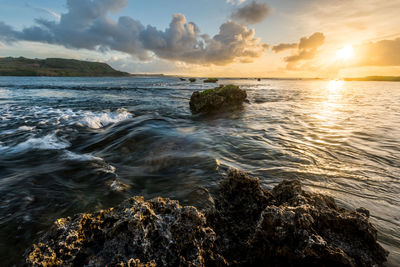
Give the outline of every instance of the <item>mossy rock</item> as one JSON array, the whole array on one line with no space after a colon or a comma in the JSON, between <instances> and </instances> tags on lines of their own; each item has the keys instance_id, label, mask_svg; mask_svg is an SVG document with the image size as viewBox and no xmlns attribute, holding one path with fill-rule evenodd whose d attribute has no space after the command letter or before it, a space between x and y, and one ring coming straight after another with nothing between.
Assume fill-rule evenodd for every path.
<instances>
[{"instance_id":1,"label":"mossy rock","mask_svg":"<svg viewBox=\"0 0 400 267\"><path fill-rule=\"evenodd\" d=\"M222 85L213 89L208 89L201 92L197 91L192 94L190 102L190 108L193 114L202 113L208 113L215 112L221 110L236 108L241 106L247 97L246 91L241 89L235 85Z\"/></svg>"},{"instance_id":2,"label":"mossy rock","mask_svg":"<svg viewBox=\"0 0 400 267\"><path fill-rule=\"evenodd\" d=\"M215 83L219 80L216 78L209 78L205 80L204 79L204 83Z\"/></svg>"}]
</instances>

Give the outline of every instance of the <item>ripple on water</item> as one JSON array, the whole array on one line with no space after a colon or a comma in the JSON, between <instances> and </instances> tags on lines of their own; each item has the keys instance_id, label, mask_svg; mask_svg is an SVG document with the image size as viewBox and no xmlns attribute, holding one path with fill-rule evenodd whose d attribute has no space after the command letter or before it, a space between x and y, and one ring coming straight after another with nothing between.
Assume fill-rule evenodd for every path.
<instances>
[{"instance_id":1,"label":"ripple on water","mask_svg":"<svg viewBox=\"0 0 400 267\"><path fill-rule=\"evenodd\" d=\"M134 78L0 78L0 261L7 265L17 262L26 246L55 220L76 213L114 206L124 199L134 195L144 195L147 199L159 195L181 200L185 204L192 204L203 207L213 204L210 198L222 174L230 167L240 168L259 178L269 188L284 179L300 179L309 190L331 195L343 206L351 208L362 206L368 208L379 231L379 240L391 251L390 262L392 266L400 265L400 199L400 130L400 83L380 83L366 82L330 83L325 81L263 80L259 82L253 79L220 79L219 84L234 83L247 90L250 103L237 112L212 116L191 116L188 103L193 90L212 88L212 84L182 82L172 77Z\"/></svg>"}]
</instances>

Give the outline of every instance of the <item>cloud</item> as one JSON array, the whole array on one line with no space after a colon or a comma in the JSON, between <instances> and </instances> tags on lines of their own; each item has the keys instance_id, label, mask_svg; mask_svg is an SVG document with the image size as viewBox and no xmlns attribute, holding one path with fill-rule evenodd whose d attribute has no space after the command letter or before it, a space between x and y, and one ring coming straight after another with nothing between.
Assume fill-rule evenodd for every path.
<instances>
[{"instance_id":1,"label":"cloud","mask_svg":"<svg viewBox=\"0 0 400 267\"><path fill-rule=\"evenodd\" d=\"M12 27L0 21L0 40L1 42L10 43L14 42L18 39L17 37L18 33L15 31L14 31Z\"/></svg>"},{"instance_id":2,"label":"cloud","mask_svg":"<svg viewBox=\"0 0 400 267\"><path fill-rule=\"evenodd\" d=\"M382 40L374 42L367 42L359 45L353 46L355 51L358 59L355 63L355 65L362 66L400 66L400 38L390 40Z\"/></svg>"},{"instance_id":3,"label":"cloud","mask_svg":"<svg viewBox=\"0 0 400 267\"><path fill-rule=\"evenodd\" d=\"M27 3L26 2L26 7L27 7L40 12L45 13L54 17L58 20L61 18L61 15L50 9L39 7L33 6Z\"/></svg>"},{"instance_id":4,"label":"cloud","mask_svg":"<svg viewBox=\"0 0 400 267\"><path fill-rule=\"evenodd\" d=\"M232 19L240 22L246 25L249 25L258 23L262 21L267 17L270 12L270 10L269 6L265 3L257 3L256 1L252 1L252 2L244 6L237 9L231 16Z\"/></svg>"},{"instance_id":5,"label":"cloud","mask_svg":"<svg viewBox=\"0 0 400 267\"><path fill-rule=\"evenodd\" d=\"M227 3L235 5L239 5L245 2L247 0L226 0Z\"/></svg>"},{"instance_id":6,"label":"cloud","mask_svg":"<svg viewBox=\"0 0 400 267\"><path fill-rule=\"evenodd\" d=\"M273 47L273 51L277 53L283 51L287 49L292 49L297 47L297 50L291 55L284 58L284 61L288 63L287 68L291 69L296 68L298 62L310 60L314 58L318 50L318 48L324 44L325 38L324 34L320 32L317 32L308 37L302 37L298 43L282 43Z\"/></svg>"},{"instance_id":7,"label":"cloud","mask_svg":"<svg viewBox=\"0 0 400 267\"><path fill-rule=\"evenodd\" d=\"M286 50L293 49L298 47L298 43L282 43L278 45L272 47L272 50L276 53L278 53Z\"/></svg>"},{"instance_id":8,"label":"cloud","mask_svg":"<svg viewBox=\"0 0 400 267\"><path fill-rule=\"evenodd\" d=\"M187 21L184 15L175 13L168 28L163 32L152 26L145 26L139 21L127 16L123 16L115 20L108 16L109 13L116 13L127 5L127 0L67 0L68 13L62 14L59 21L52 21L41 19L36 19L36 25L26 28L21 31L15 31L8 25L0 22L0 40L7 41L13 41L18 40L40 42L62 45L68 48L83 49L102 51L112 50L127 53L142 60L149 60L155 56L164 59L196 64L209 64L224 65L234 62L251 62L262 55L268 46L255 37L255 31L232 21L228 21L220 26L219 33L212 37L206 34L201 34L200 30L196 24Z\"/></svg>"}]
</instances>

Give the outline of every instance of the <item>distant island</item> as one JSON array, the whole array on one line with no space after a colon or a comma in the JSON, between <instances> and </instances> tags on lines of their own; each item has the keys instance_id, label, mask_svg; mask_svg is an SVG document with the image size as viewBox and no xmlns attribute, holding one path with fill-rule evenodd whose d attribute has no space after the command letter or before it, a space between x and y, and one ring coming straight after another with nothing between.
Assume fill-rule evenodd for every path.
<instances>
[{"instance_id":1,"label":"distant island","mask_svg":"<svg viewBox=\"0 0 400 267\"><path fill-rule=\"evenodd\" d=\"M400 76L366 76L368 77L354 78L346 78L343 80L348 81L400 81Z\"/></svg>"},{"instance_id":2,"label":"distant island","mask_svg":"<svg viewBox=\"0 0 400 267\"><path fill-rule=\"evenodd\" d=\"M74 77L84 76L85 77L119 77L132 76L129 73L118 71L109 66L108 64L104 63L93 62L70 59L55 58L41 59L30 59L22 57L15 58L11 57L7 57L3 58L0 58L0 76L51 76Z\"/></svg>"}]
</instances>

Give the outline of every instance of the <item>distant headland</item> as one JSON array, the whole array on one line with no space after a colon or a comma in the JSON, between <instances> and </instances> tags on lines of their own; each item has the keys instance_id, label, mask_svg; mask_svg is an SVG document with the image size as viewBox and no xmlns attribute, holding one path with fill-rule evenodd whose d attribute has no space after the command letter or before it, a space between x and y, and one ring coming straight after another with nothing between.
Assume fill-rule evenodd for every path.
<instances>
[{"instance_id":1,"label":"distant headland","mask_svg":"<svg viewBox=\"0 0 400 267\"><path fill-rule=\"evenodd\" d=\"M346 78L343 80L348 81L400 81L400 76L366 76L368 77L354 78Z\"/></svg>"},{"instance_id":2,"label":"distant headland","mask_svg":"<svg viewBox=\"0 0 400 267\"><path fill-rule=\"evenodd\" d=\"M119 77L132 76L129 73L118 71L109 66L108 64L104 63L93 62L70 59L55 58L39 59L30 59L22 57L15 58L11 57L0 58L0 76L50 76L73 77L77 77L81 76L88 77Z\"/></svg>"}]
</instances>

